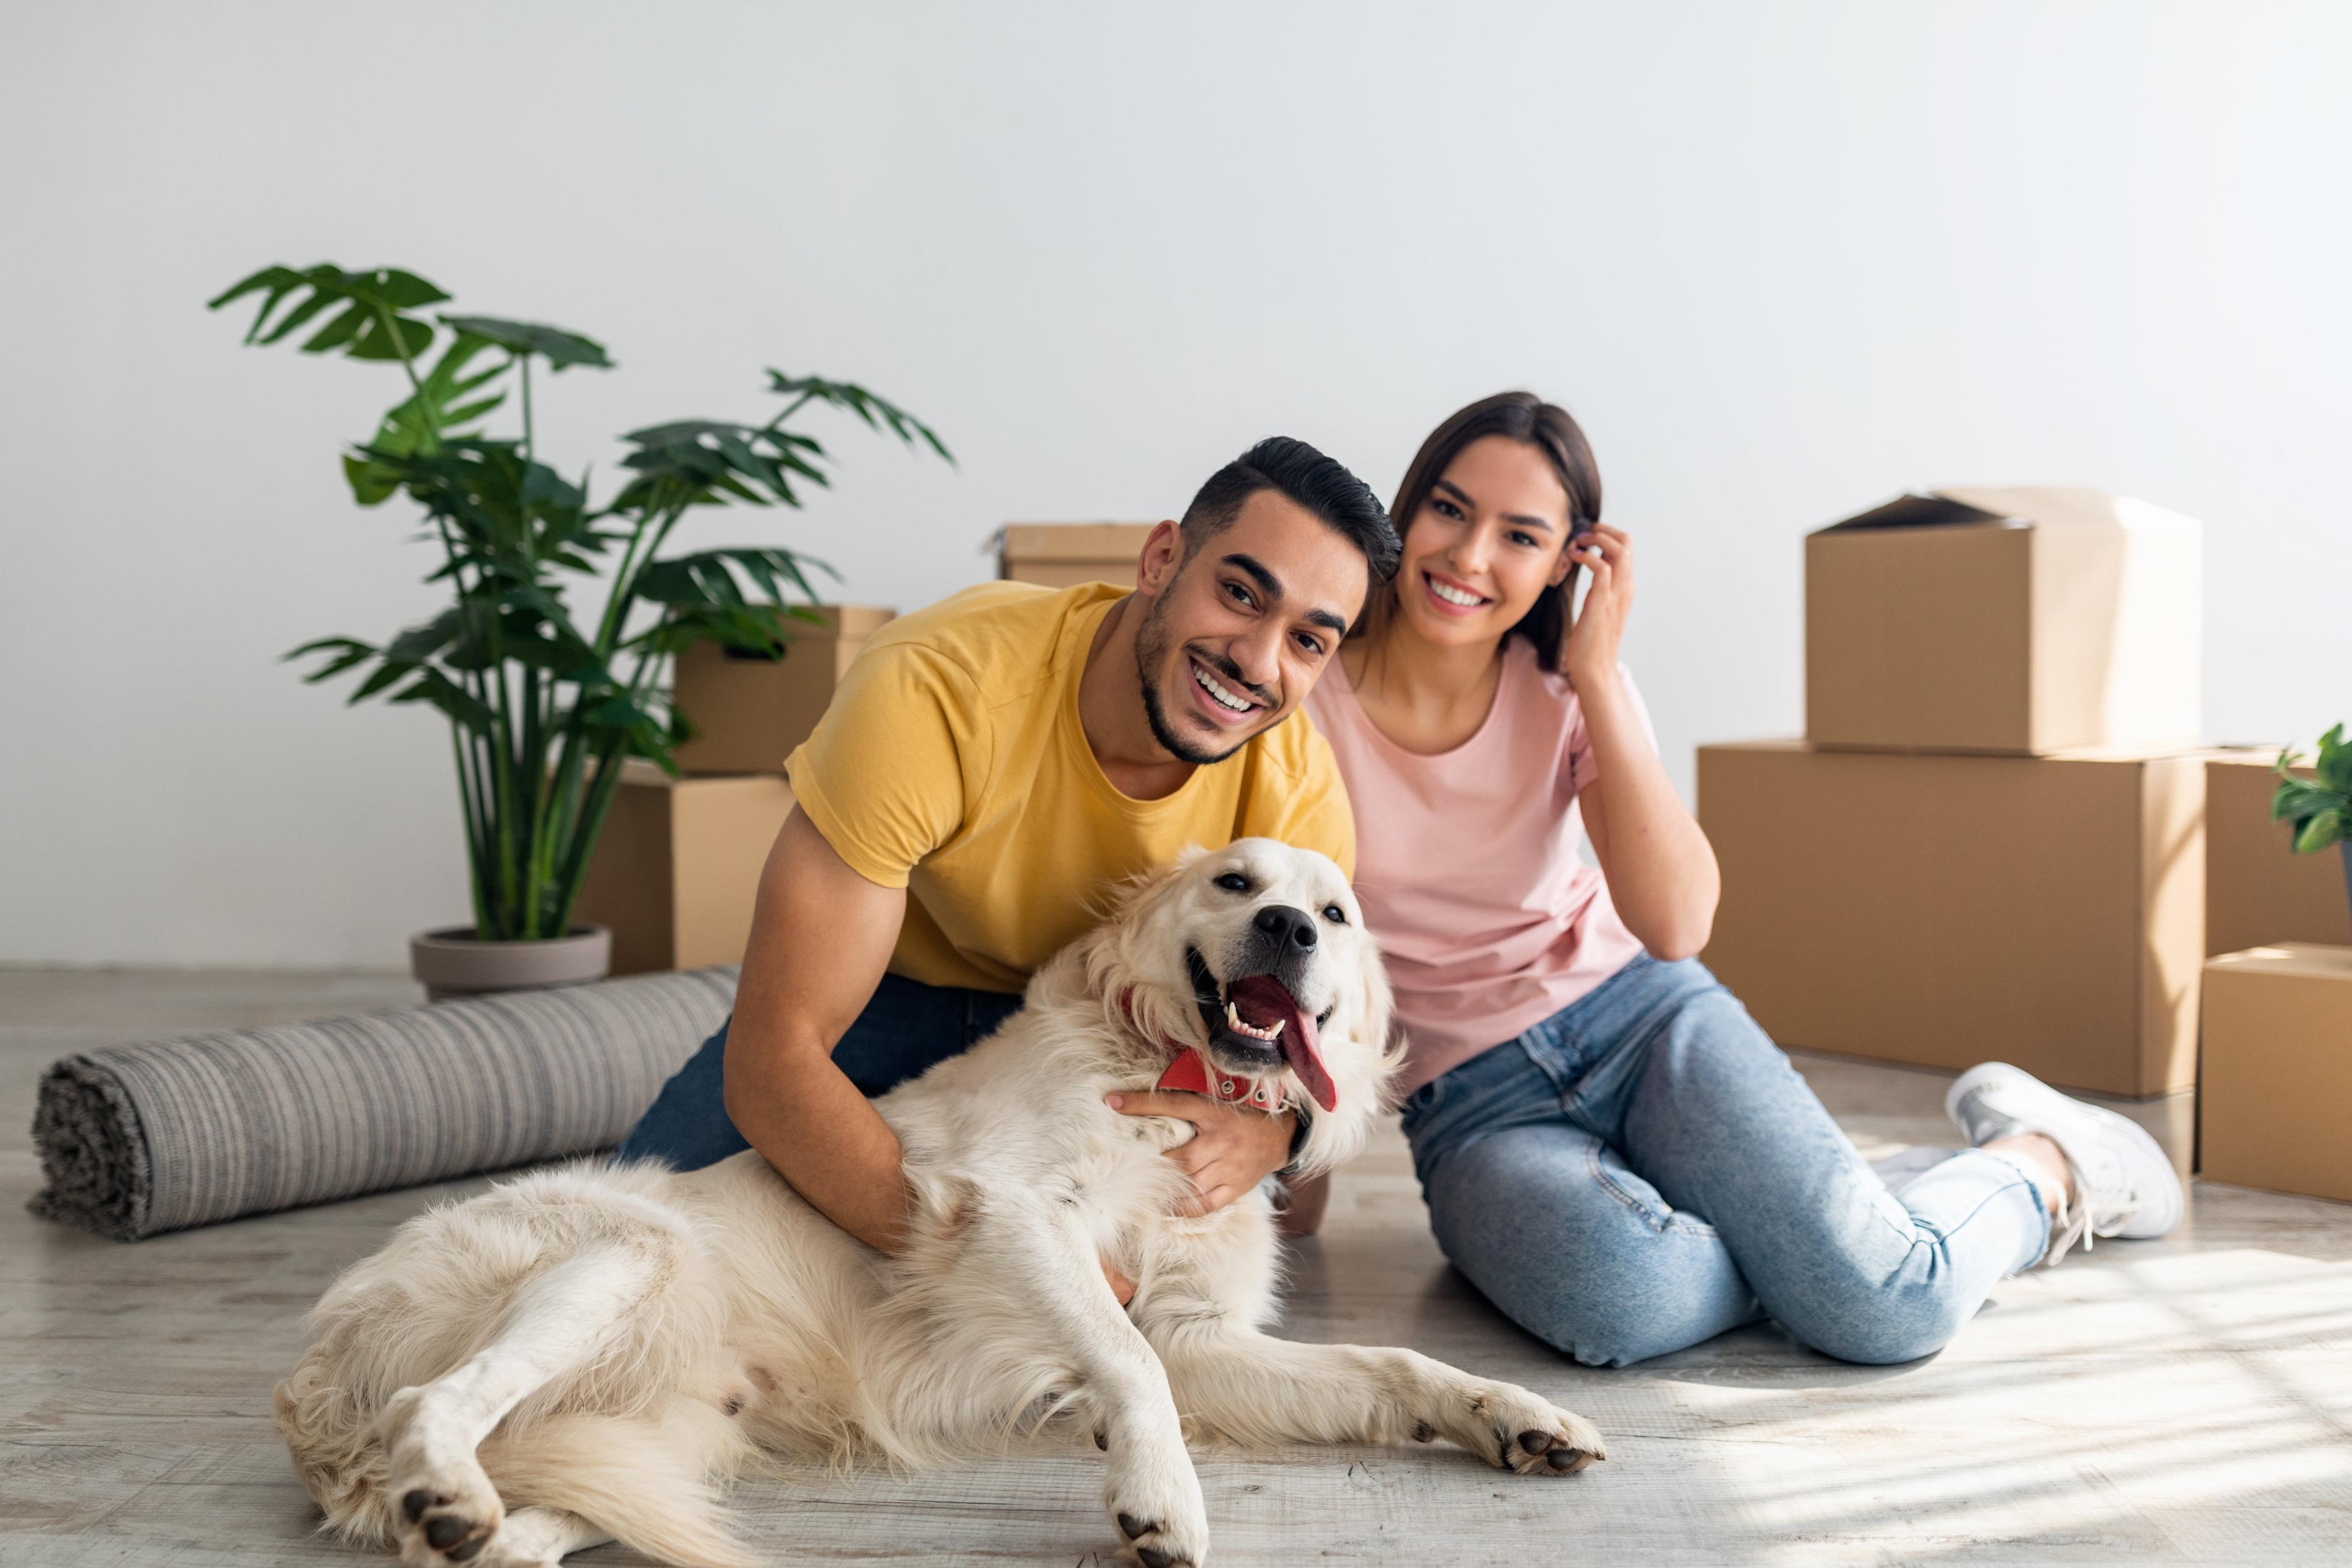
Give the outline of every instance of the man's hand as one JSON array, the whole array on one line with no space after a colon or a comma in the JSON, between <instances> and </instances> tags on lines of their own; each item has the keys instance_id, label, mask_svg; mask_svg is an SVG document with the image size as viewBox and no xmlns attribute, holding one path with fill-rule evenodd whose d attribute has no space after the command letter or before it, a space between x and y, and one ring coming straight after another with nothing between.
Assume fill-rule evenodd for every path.
<instances>
[{"instance_id":1,"label":"man's hand","mask_svg":"<svg viewBox=\"0 0 2352 1568\"><path fill-rule=\"evenodd\" d=\"M1271 1114L1215 1100L1194 1093L1158 1090L1113 1094L1106 1098L1110 1108L1127 1115L1167 1117L1190 1122L1197 1129L1192 1140L1167 1153L1192 1180L1195 1194L1177 1212L1187 1216L1204 1215L1224 1207L1253 1190L1286 1163L1296 1119L1290 1111Z\"/></svg>"}]
</instances>

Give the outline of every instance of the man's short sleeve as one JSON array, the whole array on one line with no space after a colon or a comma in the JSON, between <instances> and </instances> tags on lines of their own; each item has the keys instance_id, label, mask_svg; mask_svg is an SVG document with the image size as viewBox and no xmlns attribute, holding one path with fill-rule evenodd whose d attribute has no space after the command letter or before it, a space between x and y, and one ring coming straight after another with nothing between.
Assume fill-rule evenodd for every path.
<instances>
[{"instance_id":1,"label":"man's short sleeve","mask_svg":"<svg viewBox=\"0 0 2352 1568\"><path fill-rule=\"evenodd\" d=\"M918 645L892 644L870 648L854 661L814 731L792 755L785 765L796 804L836 853L859 875L882 887L906 888L913 867L955 835L966 814L967 779L985 776L984 740L969 678Z\"/></svg>"},{"instance_id":2,"label":"man's short sleeve","mask_svg":"<svg viewBox=\"0 0 2352 1568\"><path fill-rule=\"evenodd\" d=\"M1306 728L1305 744L1301 749L1301 773L1272 804L1270 826L1255 831L1297 846L1317 850L1331 858L1352 880L1356 861L1356 833L1351 806L1330 745L1301 712L1287 721Z\"/></svg>"}]
</instances>

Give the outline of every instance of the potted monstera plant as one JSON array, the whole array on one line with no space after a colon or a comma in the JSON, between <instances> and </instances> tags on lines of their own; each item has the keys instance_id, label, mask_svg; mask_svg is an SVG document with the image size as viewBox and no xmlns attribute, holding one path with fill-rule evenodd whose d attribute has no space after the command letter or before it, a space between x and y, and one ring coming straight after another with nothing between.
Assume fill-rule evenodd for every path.
<instances>
[{"instance_id":1,"label":"potted monstera plant","mask_svg":"<svg viewBox=\"0 0 2352 1568\"><path fill-rule=\"evenodd\" d=\"M676 529L698 509L732 504L799 508L802 486L828 484L826 449L792 422L812 408L835 409L953 462L936 433L904 411L856 384L769 371L767 391L783 403L764 423L678 420L628 432L622 482L600 505L585 475L569 479L539 457L532 373L614 367L603 345L573 331L492 317L425 311L451 297L419 275L393 268L354 272L325 265L264 268L209 301L213 310L259 295L247 344L277 344L318 323L298 344L303 353L397 366L404 395L341 461L354 500L368 508L404 496L420 512L447 607L381 644L346 637L317 638L286 656L318 661L304 678L312 683L359 671L350 700L429 704L448 719L474 905L471 924L417 934L411 945L415 972L433 995L579 983L605 973L609 933L573 923L573 903L627 758L643 757L675 775L672 748L690 732L658 683L669 654L706 637L738 652L782 658L794 620L813 618L810 572L830 570L786 548L740 546L664 553ZM601 594L583 616L573 603ZM510 410L499 434L488 421Z\"/></svg>"},{"instance_id":2,"label":"potted monstera plant","mask_svg":"<svg viewBox=\"0 0 2352 1568\"><path fill-rule=\"evenodd\" d=\"M2303 778L2293 771L2302 760L2292 749L2282 753L2275 767L2280 780L2272 803L2272 819L2290 821L2294 826L2293 847L2296 853L2316 853L2335 845L2343 856L2348 898L2352 898L2352 742L2346 741L2344 724L2337 724L2320 738L2311 779Z\"/></svg>"}]
</instances>

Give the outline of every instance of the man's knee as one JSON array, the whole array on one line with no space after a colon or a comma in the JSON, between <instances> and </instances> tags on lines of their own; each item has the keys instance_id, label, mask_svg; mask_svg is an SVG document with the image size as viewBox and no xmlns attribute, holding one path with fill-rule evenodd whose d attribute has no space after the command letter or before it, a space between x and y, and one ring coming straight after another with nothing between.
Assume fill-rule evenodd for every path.
<instances>
[{"instance_id":1,"label":"man's knee","mask_svg":"<svg viewBox=\"0 0 2352 1568\"><path fill-rule=\"evenodd\" d=\"M617 1156L623 1160L658 1159L680 1170L699 1169L749 1147L728 1115L724 1099L724 1061L728 1027L724 1023L664 1084L653 1104L641 1115L620 1146Z\"/></svg>"}]
</instances>

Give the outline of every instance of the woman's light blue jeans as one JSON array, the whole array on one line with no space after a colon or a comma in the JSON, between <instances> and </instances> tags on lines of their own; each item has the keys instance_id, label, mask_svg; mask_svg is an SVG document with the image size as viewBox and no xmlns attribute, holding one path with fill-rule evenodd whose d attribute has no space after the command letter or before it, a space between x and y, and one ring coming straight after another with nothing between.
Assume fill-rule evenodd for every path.
<instances>
[{"instance_id":1,"label":"woman's light blue jeans","mask_svg":"<svg viewBox=\"0 0 2352 1568\"><path fill-rule=\"evenodd\" d=\"M1642 957L1549 1020L1449 1071L1408 1097L1403 1121L1439 1243L1453 1264L1509 1318L1583 1363L1623 1366L1769 1317L1807 1346L1848 1363L1893 1363L1935 1352L1975 1313L1997 1279L2035 1263L2049 1244L2049 1216L2022 1168L1999 1156L1968 1150L1890 1190L1863 1160L1779 1048L1701 964Z\"/></svg>"}]
</instances>

